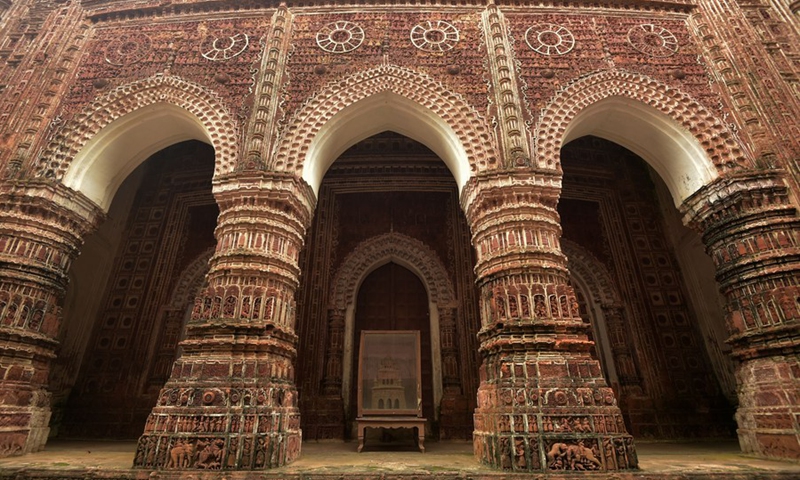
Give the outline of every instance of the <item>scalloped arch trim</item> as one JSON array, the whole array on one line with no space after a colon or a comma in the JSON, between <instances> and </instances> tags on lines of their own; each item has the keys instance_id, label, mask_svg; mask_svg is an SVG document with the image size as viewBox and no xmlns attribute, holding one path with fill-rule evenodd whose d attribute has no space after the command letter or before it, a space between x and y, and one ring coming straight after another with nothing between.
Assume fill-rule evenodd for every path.
<instances>
[{"instance_id":1,"label":"scalloped arch trim","mask_svg":"<svg viewBox=\"0 0 800 480\"><path fill-rule=\"evenodd\" d=\"M559 166L560 150L569 140L590 134L608 139L628 148L648 161L666 182L677 204L724 172L739 169L750 163L732 132L703 106L683 92L646 76L622 71L603 71L576 80L559 91L543 110L535 132L537 155L541 167L552 168Z\"/></svg>"},{"instance_id":2,"label":"scalloped arch trim","mask_svg":"<svg viewBox=\"0 0 800 480\"><path fill-rule=\"evenodd\" d=\"M402 265L417 274L426 286L431 302L440 307L455 307L454 291L445 268L434 251L422 242L407 236L394 232L373 237L361 243L345 258L334 277L330 309L345 310L349 302L354 301L357 291L366 276L377 268L392 261Z\"/></svg>"},{"instance_id":3,"label":"scalloped arch trim","mask_svg":"<svg viewBox=\"0 0 800 480\"><path fill-rule=\"evenodd\" d=\"M54 134L36 166L36 175L61 180L68 186L85 194L106 210L118 186L130 172L150 155L163 148L180 141L195 139L211 144L215 151L215 176L233 171L237 157L237 131L235 122L228 110L215 94L200 85L175 76L158 75L118 87L94 101ZM129 151L136 141L135 151Z\"/></svg>"},{"instance_id":4,"label":"scalloped arch trim","mask_svg":"<svg viewBox=\"0 0 800 480\"><path fill-rule=\"evenodd\" d=\"M475 172L492 168L496 165L497 159L491 131L486 122L461 96L427 75L408 69L391 65L386 65L362 71L328 85L306 103L292 118L274 155L273 166L275 170L293 172L303 177L316 192L326 170L345 149L363 139L382 131L391 130L413 138L429 147L443 159L453 173L460 189Z\"/></svg>"}]
</instances>

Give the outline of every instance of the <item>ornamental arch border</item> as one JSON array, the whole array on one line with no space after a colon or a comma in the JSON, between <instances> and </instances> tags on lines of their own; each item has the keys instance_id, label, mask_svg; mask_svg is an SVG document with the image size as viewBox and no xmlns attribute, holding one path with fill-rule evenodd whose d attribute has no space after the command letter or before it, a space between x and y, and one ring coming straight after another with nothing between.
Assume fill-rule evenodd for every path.
<instances>
[{"instance_id":1,"label":"ornamental arch border","mask_svg":"<svg viewBox=\"0 0 800 480\"><path fill-rule=\"evenodd\" d=\"M669 118L675 127L685 130L685 138L692 138L696 143L697 150L703 152L702 158L693 158L692 163L707 174L706 183L724 173L739 170L753 164L747 152L740 148L740 143L733 132L715 115L685 92L647 76L629 72L614 70L595 73L575 80L565 86L554 95L542 111L535 130L535 147L540 166L548 168L560 168L560 151L573 123L580 114L598 103L616 98L627 101L643 109Z\"/></svg>"},{"instance_id":2,"label":"ornamental arch border","mask_svg":"<svg viewBox=\"0 0 800 480\"><path fill-rule=\"evenodd\" d=\"M48 138L48 144L44 147L34 168L34 175L58 180L64 182L75 169L79 169L90 160L81 158L81 153L88 144L102 134L103 129L114 123L146 108L155 108L160 105L177 110L182 110L185 117L191 117L203 131L206 140L215 150L215 176L234 171L238 148L238 131L235 119L223 102L214 92L199 84L171 75L157 75L119 86L93 101Z\"/></svg>"},{"instance_id":3,"label":"ornamental arch border","mask_svg":"<svg viewBox=\"0 0 800 480\"><path fill-rule=\"evenodd\" d=\"M607 308L617 308L624 310L621 295L616 287L611 274L603 263L590 252L583 247L576 243L562 238L561 243L562 252L567 256L567 266L570 276L570 281L574 284L578 284L587 296L587 305L593 312L593 317L595 321L595 338L601 358L601 363L610 383L619 383L619 377L611 344L608 322L605 310Z\"/></svg>"},{"instance_id":4,"label":"ornamental arch border","mask_svg":"<svg viewBox=\"0 0 800 480\"><path fill-rule=\"evenodd\" d=\"M583 247L572 241L562 238L561 243L562 251L567 258L567 267L570 275L575 274L583 280L586 287L588 287L587 293L592 295L592 299L600 305L621 305L621 296L613 281L611 274L601 261Z\"/></svg>"},{"instance_id":5,"label":"ornamental arch border","mask_svg":"<svg viewBox=\"0 0 800 480\"><path fill-rule=\"evenodd\" d=\"M293 114L274 152L271 167L277 171L286 171L302 176L309 165L318 159L313 158L313 144L335 116L362 101L385 94L392 94L438 118L444 126L452 130L460 145L456 147L462 149L467 169L463 178L455 178L461 188L468 178L477 172L497 167L498 158L491 128L486 119L458 93L429 75L410 69L394 65L384 65L364 70L337 81L330 82ZM319 187L310 182L314 191Z\"/></svg>"},{"instance_id":6,"label":"ornamental arch border","mask_svg":"<svg viewBox=\"0 0 800 480\"><path fill-rule=\"evenodd\" d=\"M216 247L210 247L195 257L188 266L184 268L170 294L169 299L166 305L169 308L191 308L197 296L205 283L205 279L210 267L209 263L215 251Z\"/></svg>"},{"instance_id":7,"label":"ornamental arch border","mask_svg":"<svg viewBox=\"0 0 800 480\"><path fill-rule=\"evenodd\" d=\"M446 270L435 252L421 241L396 232L376 236L364 241L345 257L333 279L333 286L329 308L337 310L343 310L353 303L363 280L373 271L384 264L394 261L415 273L426 287L430 302L442 308L451 308L456 306L454 291Z\"/></svg>"},{"instance_id":8,"label":"ornamental arch border","mask_svg":"<svg viewBox=\"0 0 800 480\"><path fill-rule=\"evenodd\" d=\"M427 291L430 311L429 316L430 325L434 406L439 406L443 396L442 355L440 341L441 335L440 312L456 307L454 291L446 269L435 252L421 241L398 233L394 232L376 236L364 241L346 256L333 278L329 308L344 313L345 322L344 331L344 350L342 358L342 395L345 409L350 408L350 390L353 368L353 361L355 326L355 305L359 289L365 278L376 269L390 262L394 262L408 269L420 278Z\"/></svg>"}]
</instances>

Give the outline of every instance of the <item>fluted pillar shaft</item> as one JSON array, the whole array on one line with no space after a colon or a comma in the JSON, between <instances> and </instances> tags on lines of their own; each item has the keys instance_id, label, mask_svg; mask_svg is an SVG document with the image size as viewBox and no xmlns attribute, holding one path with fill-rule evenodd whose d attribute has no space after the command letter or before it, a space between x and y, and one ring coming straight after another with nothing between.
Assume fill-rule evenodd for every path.
<instances>
[{"instance_id":1,"label":"fluted pillar shaft","mask_svg":"<svg viewBox=\"0 0 800 480\"><path fill-rule=\"evenodd\" d=\"M0 455L31 453L43 449L48 436L51 407L47 383L51 361L56 357L57 339L61 318L61 309L68 282L68 271L87 233L94 229L103 217L102 211L88 199L62 185L43 182L26 182L0 186Z\"/></svg>"},{"instance_id":2,"label":"fluted pillar shaft","mask_svg":"<svg viewBox=\"0 0 800 480\"><path fill-rule=\"evenodd\" d=\"M254 173L217 181L214 188L220 211L216 233L217 245L207 278L208 286L197 298L182 346L184 354L178 359L140 438L133 466L145 468L176 468L248 470L281 466L296 459L300 452L301 438L294 372L297 338L295 332L295 292L299 283L299 256L313 211L314 199L311 189L300 179L289 174Z\"/></svg>"},{"instance_id":3,"label":"fluted pillar shaft","mask_svg":"<svg viewBox=\"0 0 800 480\"><path fill-rule=\"evenodd\" d=\"M719 179L699 191L683 203L684 221L699 232L715 265L717 282L726 300L726 322L731 335L728 341L733 347L733 355L738 361L736 375L739 406L736 414L740 444L744 452L768 457L800 459L800 220L779 172L745 172Z\"/></svg>"},{"instance_id":4,"label":"fluted pillar shaft","mask_svg":"<svg viewBox=\"0 0 800 480\"><path fill-rule=\"evenodd\" d=\"M556 171L514 170L480 175L472 178L462 193L462 203L471 227L473 243L477 253L476 275L480 293L481 327L479 336L482 359L474 437L475 454L483 462L497 468L526 471L545 470L614 470L636 468L637 460L631 436L627 434L614 394L603 379L599 363L591 357L586 323L581 320L574 291L568 284L566 261L559 244L561 232L556 206L560 192L560 176Z\"/></svg>"}]
</instances>

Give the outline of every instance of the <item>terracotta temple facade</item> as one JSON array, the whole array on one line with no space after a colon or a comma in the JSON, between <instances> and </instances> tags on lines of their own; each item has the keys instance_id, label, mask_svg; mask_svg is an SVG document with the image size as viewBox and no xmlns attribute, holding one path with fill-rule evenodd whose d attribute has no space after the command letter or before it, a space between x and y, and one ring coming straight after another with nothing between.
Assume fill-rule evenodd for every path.
<instances>
[{"instance_id":1,"label":"terracotta temple facade","mask_svg":"<svg viewBox=\"0 0 800 480\"><path fill-rule=\"evenodd\" d=\"M421 337L422 405L429 440L472 440L476 462L510 471L617 471L637 468L634 439L735 438L746 454L800 460L800 169L800 3L783 0L618 0L590 1L420 0L301 1L203 0L0 0L0 456L40 451L49 438L138 439L134 468L256 470L284 465L300 457L302 441L354 439L358 338L363 330L416 330Z\"/></svg>"}]
</instances>

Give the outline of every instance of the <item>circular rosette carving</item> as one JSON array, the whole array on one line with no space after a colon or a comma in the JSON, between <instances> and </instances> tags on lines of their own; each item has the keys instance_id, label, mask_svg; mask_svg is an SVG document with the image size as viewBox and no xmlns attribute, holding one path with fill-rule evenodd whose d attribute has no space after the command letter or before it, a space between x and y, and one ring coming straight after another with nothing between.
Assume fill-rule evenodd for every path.
<instances>
[{"instance_id":1,"label":"circular rosette carving","mask_svg":"<svg viewBox=\"0 0 800 480\"><path fill-rule=\"evenodd\" d=\"M354 50L361 45L365 37L363 29L358 25L348 21L336 21L325 26L316 34L316 41L319 47L325 51L333 53L346 53Z\"/></svg>"},{"instance_id":2,"label":"circular rosette carving","mask_svg":"<svg viewBox=\"0 0 800 480\"><path fill-rule=\"evenodd\" d=\"M119 66L127 65L135 63L143 59L151 50L151 40L146 34L140 33L127 33L119 36L112 40L107 46L105 50L105 58L106 62L112 65Z\"/></svg>"},{"instance_id":3,"label":"circular rosette carving","mask_svg":"<svg viewBox=\"0 0 800 480\"><path fill-rule=\"evenodd\" d=\"M538 53L544 55L563 55L569 52L574 48L575 40L573 35L570 30L561 25L546 23L542 23L531 26L525 33L525 40L529 47Z\"/></svg>"},{"instance_id":4,"label":"circular rosette carving","mask_svg":"<svg viewBox=\"0 0 800 480\"><path fill-rule=\"evenodd\" d=\"M442 52L452 49L459 40L459 31L455 26L445 21L437 20L439 21L427 21L420 23L413 27L410 33L410 38L413 45L418 49L431 52Z\"/></svg>"},{"instance_id":5,"label":"circular rosette carving","mask_svg":"<svg viewBox=\"0 0 800 480\"><path fill-rule=\"evenodd\" d=\"M243 33L239 33L228 36L210 36L205 39L201 45L201 53L204 58L213 61L221 61L228 60L237 56L244 52L249 45L249 39L247 35Z\"/></svg>"},{"instance_id":6,"label":"circular rosette carving","mask_svg":"<svg viewBox=\"0 0 800 480\"><path fill-rule=\"evenodd\" d=\"M677 39L670 31L663 27L652 24L642 24L631 28L628 33L628 40L632 47L641 52L654 57L667 57L676 53L678 49L678 43Z\"/></svg>"}]
</instances>

